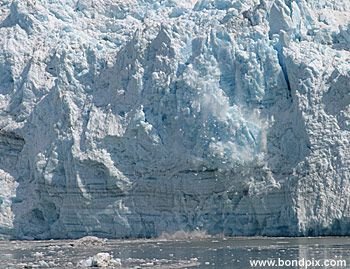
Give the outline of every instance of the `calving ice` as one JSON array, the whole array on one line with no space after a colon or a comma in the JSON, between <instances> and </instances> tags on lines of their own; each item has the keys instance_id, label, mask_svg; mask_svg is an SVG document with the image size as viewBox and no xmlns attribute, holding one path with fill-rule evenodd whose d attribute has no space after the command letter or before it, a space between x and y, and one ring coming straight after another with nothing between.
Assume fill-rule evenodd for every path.
<instances>
[{"instance_id":1,"label":"calving ice","mask_svg":"<svg viewBox=\"0 0 350 269\"><path fill-rule=\"evenodd\" d=\"M55 1L3 1L0 6L0 92L0 237L24 239L76 238L88 235L113 238L158 236L162 233L199 230L210 234L294 236L309 235L350 235L350 83L350 1L300 0L244 0L154 1L150 0L106 1L99 0Z\"/></svg>"}]
</instances>

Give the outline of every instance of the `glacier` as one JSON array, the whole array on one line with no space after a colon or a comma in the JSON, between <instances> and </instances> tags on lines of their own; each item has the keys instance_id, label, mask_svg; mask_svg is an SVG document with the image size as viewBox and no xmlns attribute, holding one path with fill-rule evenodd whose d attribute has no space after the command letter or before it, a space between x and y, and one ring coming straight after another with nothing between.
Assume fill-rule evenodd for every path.
<instances>
[{"instance_id":1,"label":"glacier","mask_svg":"<svg viewBox=\"0 0 350 269\"><path fill-rule=\"evenodd\" d=\"M0 4L0 142L0 238L34 239L75 238L90 235L109 238L152 237L179 231L203 231L209 234L287 236L350 235L350 2L346 0L172 0L61 0L3 0Z\"/></svg>"}]
</instances>

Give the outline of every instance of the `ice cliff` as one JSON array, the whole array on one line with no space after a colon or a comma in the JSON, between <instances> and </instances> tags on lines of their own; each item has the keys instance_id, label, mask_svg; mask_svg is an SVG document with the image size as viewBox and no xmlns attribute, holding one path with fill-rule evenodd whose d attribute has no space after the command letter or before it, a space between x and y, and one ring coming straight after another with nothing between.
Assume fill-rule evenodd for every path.
<instances>
[{"instance_id":1,"label":"ice cliff","mask_svg":"<svg viewBox=\"0 0 350 269\"><path fill-rule=\"evenodd\" d=\"M150 237L166 232L201 230L211 234L292 236L313 235L350 235L350 0L164 0L160 1L148 0L2 0L0 7L0 236L25 239L75 238L87 235L106 237Z\"/></svg>"}]
</instances>

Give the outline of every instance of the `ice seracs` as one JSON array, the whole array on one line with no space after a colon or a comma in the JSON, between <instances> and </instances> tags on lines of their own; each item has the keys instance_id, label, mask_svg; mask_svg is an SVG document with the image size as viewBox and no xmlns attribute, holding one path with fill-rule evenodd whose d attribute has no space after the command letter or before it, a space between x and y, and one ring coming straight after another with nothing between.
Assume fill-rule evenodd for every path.
<instances>
[{"instance_id":1,"label":"ice seracs","mask_svg":"<svg viewBox=\"0 0 350 269\"><path fill-rule=\"evenodd\" d=\"M349 84L350 74L349 30L350 7L348 1L239 0L161 1L15 1L4 1L0 7L0 77L0 235L24 239L77 238L89 235L114 238L159 236L163 233L198 230L211 234L242 235L308 235L349 234L350 216L349 150L350 114Z\"/></svg>"}]
</instances>

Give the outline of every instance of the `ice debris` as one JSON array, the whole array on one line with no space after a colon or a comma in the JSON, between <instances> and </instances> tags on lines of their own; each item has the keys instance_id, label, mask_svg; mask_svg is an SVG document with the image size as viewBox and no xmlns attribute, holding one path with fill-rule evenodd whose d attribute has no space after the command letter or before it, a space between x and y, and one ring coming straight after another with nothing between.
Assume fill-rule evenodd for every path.
<instances>
[{"instance_id":1,"label":"ice debris","mask_svg":"<svg viewBox=\"0 0 350 269\"><path fill-rule=\"evenodd\" d=\"M88 267L110 268L117 268L121 266L121 260L119 259L113 259L113 258L109 253L105 253L101 252L92 257L89 257L88 259L80 261L77 265L77 267L81 268Z\"/></svg>"}]
</instances>

